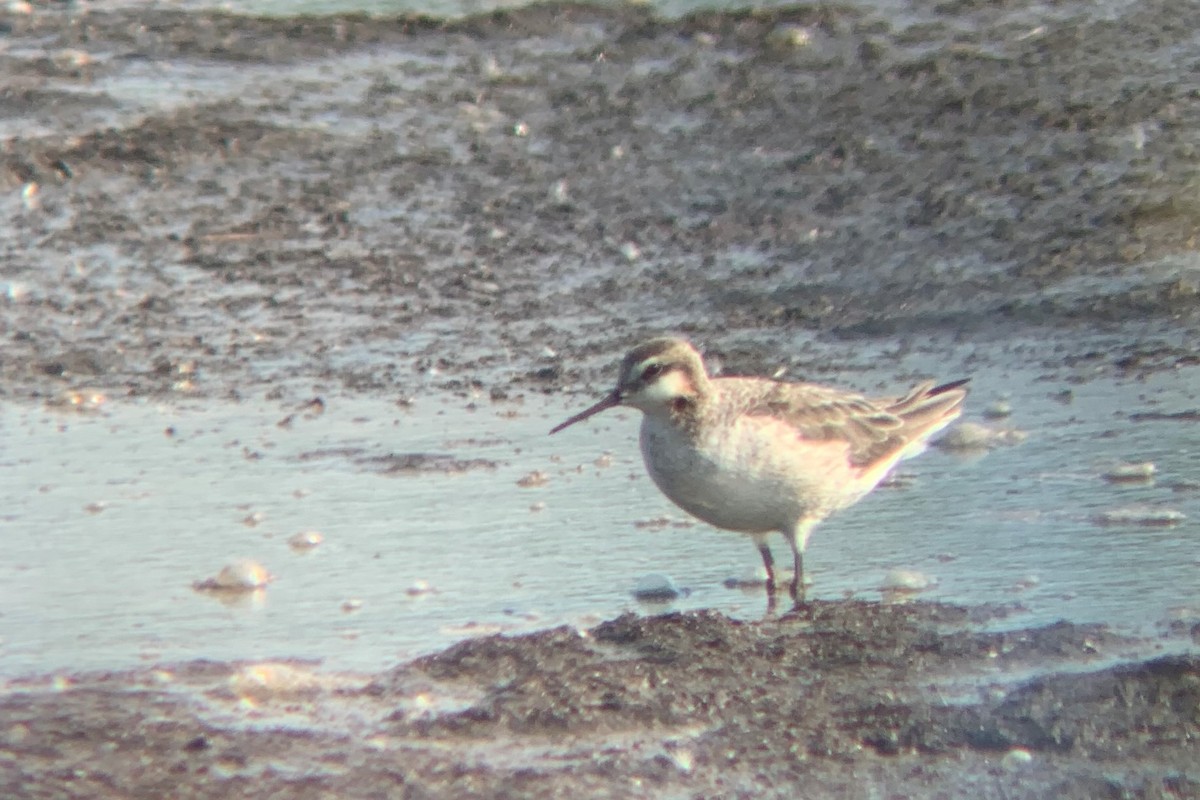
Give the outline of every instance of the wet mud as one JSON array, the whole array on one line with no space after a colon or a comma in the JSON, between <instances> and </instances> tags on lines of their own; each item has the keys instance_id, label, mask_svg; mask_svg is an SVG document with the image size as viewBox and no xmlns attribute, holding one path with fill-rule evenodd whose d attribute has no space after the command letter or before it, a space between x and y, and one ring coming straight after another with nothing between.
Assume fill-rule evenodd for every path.
<instances>
[{"instance_id":1,"label":"wet mud","mask_svg":"<svg viewBox=\"0 0 1200 800\"><path fill-rule=\"evenodd\" d=\"M1128 341L1096 358L1103 370L1156 369L1196 363L1178 331L1196 322L1197 98L1190 66L1197 49L1193 4L1057 5L921 3L891 21L861 9L820 6L659 19L646 10L557 4L452 21L416 17L260 19L200 11L38 4L31 13L0 11L6 84L0 116L5 346L0 393L37 398L84 385L119 394L233 396L324 387L409 395L431 386L506 399L512 392L554 390L595 374L638 335L670 329L687 332L745 368L807 339L1065 337L1134 328ZM1075 342L1055 359L1098 355ZM809 353L809 372L826 368Z\"/></svg>"},{"instance_id":2,"label":"wet mud","mask_svg":"<svg viewBox=\"0 0 1200 800\"><path fill-rule=\"evenodd\" d=\"M806 372L830 372L821 344L895 342L906 348L1023 336L1046 344L1036 357L1081 377L1195 366L1200 210L1200 98L1195 83L1200 7L1194 3L1054 4L918 2L896 19L831 5L660 19L645 9L552 4L453 21L419 18L252 19L214 12L51 3L0 11L0 336L0 398L58 403L85 393L151 399L268 397L290 408L319 392L411 397L434 388L497 404L594 380L638 336L674 329L709 343L714 356L758 372L799 340ZM369 678L332 677L302 665L182 664L159 669L10 681L0 697L0 794L7 797L428 797L432 796L817 797L1199 797L1200 667L1194 653L1194 629L1154 643L1072 624L994 634L978 627L991 613L944 606L819 602L804 616L743 623L712 613L617 619L592 628L473 640ZM484 470L495 465L422 452L373 462L353 450L307 455L387 472Z\"/></svg>"},{"instance_id":3,"label":"wet mud","mask_svg":"<svg viewBox=\"0 0 1200 800\"><path fill-rule=\"evenodd\" d=\"M860 797L868 790L895 797L1063 798L1200 796L1195 755L1200 726L1200 659L1166 652L1142 661L1130 655L1179 646L1168 637L1155 642L1130 640L1099 626L1060 625L1000 633L982 632L979 625L1003 610L820 601L801 614L745 623L709 611L645 618L629 614L587 630L563 628L516 637L495 636L467 641L372 678L322 675L307 664L224 664L205 662L12 685L0 700L3 730L0 787L10 797L345 797L795 797Z\"/></svg>"}]
</instances>

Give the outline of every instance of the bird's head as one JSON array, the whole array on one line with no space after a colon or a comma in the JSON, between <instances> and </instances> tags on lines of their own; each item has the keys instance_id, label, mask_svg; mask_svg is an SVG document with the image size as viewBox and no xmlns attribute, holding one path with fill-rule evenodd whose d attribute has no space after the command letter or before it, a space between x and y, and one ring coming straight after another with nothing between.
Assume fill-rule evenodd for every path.
<instances>
[{"instance_id":1,"label":"bird's head","mask_svg":"<svg viewBox=\"0 0 1200 800\"><path fill-rule=\"evenodd\" d=\"M688 341L675 338L657 338L639 345L628 352L622 361L616 388L594 405L556 426L550 433L554 433L612 407L623 405L636 408L647 414L667 414L673 411L677 412L696 401L707 385L708 376L699 353Z\"/></svg>"}]
</instances>

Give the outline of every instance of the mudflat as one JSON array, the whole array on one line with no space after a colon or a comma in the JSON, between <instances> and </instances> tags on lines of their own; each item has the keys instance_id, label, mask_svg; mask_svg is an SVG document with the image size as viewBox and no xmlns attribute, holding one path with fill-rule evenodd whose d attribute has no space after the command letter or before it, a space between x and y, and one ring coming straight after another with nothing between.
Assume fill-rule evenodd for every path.
<instances>
[{"instance_id":1,"label":"mudflat","mask_svg":"<svg viewBox=\"0 0 1200 800\"><path fill-rule=\"evenodd\" d=\"M833 372L820 350L886 341L937 352L940 342L1040 338L1047 366L1086 364L1088 378L1197 365L1187 334L1196 330L1200 98L1195 87L1200 7L1171 1L1121 5L946 2L915 5L901 20L832 5L703 14L667 21L644 9L554 4L463 19L337 17L260 19L200 10L14 4L0 14L3 337L0 396L11 402L59 402L92 391L127 399L271 397L299 403L318 385L342 392L405 396L429 388L504 399L523 392L558 392L596 378L632 340L668 329L719 342L751 371L802 335L817 343L804 356L808 372ZM1199 797L1200 667L1188 621L1147 640L1071 623L995 633L996 609L822 601L798 615L742 622L704 611L470 641L375 676L326 675L309 663L190 663L9 681L0 701L0 793L7 797L566 797Z\"/></svg>"},{"instance_id":2,"label":"mudflat","mask_svg":"<svg viewBox=\"0 0 1200 800\"><path fill-rule=\"evenodd\" d=\"M1136 658L1158 644L1126 639L1097 626L1060 625L996 633L977 630L994 612L927 603L892 605L850 601L813 603L801 614L743 623L709 611L644 618L628 614L585 631L563 628L514 637L473 639L371 678L324 674L303 663L235 664L205 662L12 684L0 701L4 725L0 785L9 797L430 797L434 796L621 797L670 796L705 797L862 796L865 790L898 797L1066 798L1199 796L1196 762L1200 658L1178 653Z\"/></svg>"},{"instance_id":3,"label":"mudflat","mask_svg":"<svg viewBox=\"0 0 1200 800\"><path fill-rule=\"evenodd\" d=\"M338 17L269 19L149 6L110 11L66 4L3 12L2 184L9 208L3 219L6 348L0 391L10 398L44 397L81 383L119 395L284 393L296 377L362 391L411 392L432 371L443 389L552 390L592 377L641 336L674 329L723 349L748 370L794 348L799 334L853 341L888 338L918 349L941 338L991 340L1017 334L1066 343L1042 357L1087 360L1098 371L1195 365L1196 355L1178 339L1196 316L1196 125L1194 8L1168 3L1130 4L1101 15L1091 4L918 4L901 22L829 5L658 19L645 9L552 4L464 19ZM1120 330L1122 343L1098 354L1089 336Z\"/></svg>"}]
</instances>

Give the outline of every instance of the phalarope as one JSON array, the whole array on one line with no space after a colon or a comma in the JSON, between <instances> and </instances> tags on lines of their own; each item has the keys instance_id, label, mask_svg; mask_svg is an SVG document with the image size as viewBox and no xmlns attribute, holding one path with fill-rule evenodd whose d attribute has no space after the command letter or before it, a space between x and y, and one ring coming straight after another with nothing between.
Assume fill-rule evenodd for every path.
<instances>
[{"instance_id":1,"label":"phalarope","mask_svg":"<svg viewBox=\"0 0 1200 800\"><path fill-rule=\"evenodd\" d=\"M961 415L965 380L942 384L923 382L898 398L870 399L857 393L819 385L750 377L710 377L697 350L683 339L657 338L635 347L624 357L615 389L594 405L551 429L552 434L612 407L629 406L644 412L639 441L647 470L658 488L682 510L716 527L750 535L764 561L769 608L774 608L776 587L774 561L766 538L772 532L782 533L791 545L795 567L789 591L795 606L804 602L803 553L814 527L831 514L855 503L873 490L897 462L924 449L926 440Z\"/></svg>"}]
</instances>

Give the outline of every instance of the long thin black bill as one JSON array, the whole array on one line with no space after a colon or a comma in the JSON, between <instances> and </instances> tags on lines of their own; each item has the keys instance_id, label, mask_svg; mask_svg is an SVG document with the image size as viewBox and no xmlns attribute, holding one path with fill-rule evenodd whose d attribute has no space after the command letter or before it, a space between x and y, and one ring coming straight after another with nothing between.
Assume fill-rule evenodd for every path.
<instances>
[{"instance_id":1,"label":"long thin black bill","mask_svg":"<svg viewBox=\"0 0 1200 800\"><path fill-rule=\"evenodd\" d=\"M556 433L574 424L615 406L620 404L621 398L618 392L614 391L589 408L571 417L553 428L550 432L551 435Z\"/></svg>"}]
</instances>

